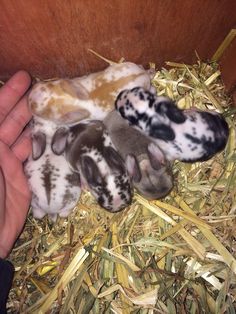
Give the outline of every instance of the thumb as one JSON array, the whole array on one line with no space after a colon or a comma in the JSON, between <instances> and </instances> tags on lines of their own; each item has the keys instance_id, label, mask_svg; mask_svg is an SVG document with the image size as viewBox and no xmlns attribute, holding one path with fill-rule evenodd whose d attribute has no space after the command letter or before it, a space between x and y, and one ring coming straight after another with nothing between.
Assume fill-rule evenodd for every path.
<instances>
[{"instance_id":1,"label":"thumb","mask_svg":"<svg viewBox=\"0 0 236 314\"><path fill-rule=\"evenodd\" d=\"M1 229L4 223L5 217L5 205L6 207L5 201L6 197L5 192L6 194L5 187L5 181L2 169L0 166L0 229Z\"/></svg>"}]
</instances>

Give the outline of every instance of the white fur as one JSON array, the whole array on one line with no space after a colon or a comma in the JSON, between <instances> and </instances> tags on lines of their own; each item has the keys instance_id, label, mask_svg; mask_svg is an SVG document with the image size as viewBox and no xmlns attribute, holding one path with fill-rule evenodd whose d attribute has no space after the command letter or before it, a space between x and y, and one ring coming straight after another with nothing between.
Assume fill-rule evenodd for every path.
<instances>
[{"instance_id":1,"label":"white fur","mask_svg":"<svg viewBox=\"0 0 236 314\"><path fill-rule=\"evenodd\" d=\"M167 159L172 160L182 160L186 159L191 158L197 159L204 155L205 150L201 144L195 144L189 139L185 135L187 131L191 135L195 137L200 139L203 135L212 140L213 143L214 139L214 132L211 130L209 130L207 123L204 121L198 112L192 112L192 116L196 117L196 121L192 121L188 115L186 121L182 124L177 124L172 122L169 124L175 133L175 137L174 141L170 142L166 142L162 140L158 139L153 139L164 152L165 152ZM174 145L178 145L181 149L179 152ZM197 131L193 135L193 127Z\"/></svg>"},{"instance_id":2,"label":"white fur","mask_svg":"<svg viewBox=\"0 0 236 314\"><path fill-rule=\"evenodd\" d=\"M34 85L29 95L29 105L34 114L45 119L51 120L56 122L70 124L85 119L96 119L103 120L109 111L114 110L114 102L117 96L123 89L141 86L147 89L154 89L151 86L151 77L150 73L134 63L128 62L111 65L101 72L92 73L86 76L79 77L72 79L62 79L46 82L40 82ZM69 86L66 90L60 87L62 82L66 82ZM46 109L50 108L50 112Z\"/></svg>"},{"instance_id":3,"label":"white fur","mask_svg":"<svg viewBox=\"0 0 236 314\"><path fill-rule=\"evenodd\" d=\"M77 133L78 131L73 131L73 127L70 129L74 136L71 136L72 140L68 144L66 150L66 158L76 172L77 170L81 175L82 182L84 182L87 188L98 202L102 196L104 202L100 205L111 212L115 212L120 210L127 206L131 202L132 192L130 185L130 180L123 161L117 159L117 163L122 163L119 169L110 167L107 158L109 157L104 157L103 153L105 147L112 147L115 151L115 148L103 124L99 121L86 122L86 128L84 131ZM96 165L103 180L103 185L97 184L92 185L88 183L87 176L83 173L81 164L80 162L81 158L86 156L90 157ZM98 131L95 136L96 138L89 140L89 145L87 144L87 140L90 136L90 134L94 129ZM101 124L104 127L101 129ZM84 123L80 124L84 126Z\"/></svg>"},{"instance_id":4,"label":"white fur","mask_svg":"<svg viewBox=\"0 0 236 314\"><path fill-rule=\"evenodd\" d=\"M34 119L32 133L36 133L40 131L45 133L47 141L45 150L43 154L39 159L35 160L30 156L25 165L24 169L27 176L30 188L32 192L32 199L31 203L33 215L36 218L40 219L47 214L55 222L58 213L62 217L67 217L78 201L80 196L81 190L78 184L74 185L69 182L66 177L74 175L68 163L63 155L58 156L53 153L51 149L51 140L56 129L56 125L52 123L52 122ZM47 164L47 168L51 168L51 175L48 179L51 185L50 194L50 200L48 199L43 172L46 166Z\"/></svg>"},{"instance_id":5,"label":"white fur","mask_svg":"<svg viewBox=\"0 0 236 314\"><path fill-rule=\"evenodd\" d=\"M223 149L227 141L228 135L228 129L227 124L219 114L212 112L208 112L208 116L202 112L195 109L187 110L179 110L170 99L162 96L158 96L147 90L138 87L131 90L125 90L117 97L116 104L116 108L127 122L137 129L142 131L146 135L150 136L153 140L161 149L164 153L166 158L171 161L175 159L188 162L201 161L211 158L214 154ZM216 126L214 128L214 122Z\"/></svg>"}]
</instances>

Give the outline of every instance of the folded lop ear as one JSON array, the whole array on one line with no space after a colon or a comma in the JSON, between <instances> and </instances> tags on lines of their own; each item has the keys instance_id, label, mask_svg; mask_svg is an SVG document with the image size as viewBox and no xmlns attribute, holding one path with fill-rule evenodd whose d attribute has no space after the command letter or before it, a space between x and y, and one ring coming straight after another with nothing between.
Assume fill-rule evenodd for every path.
<instances>
[{"instance_id":1,"label":"folded lop ear","mask_svg":"<svg viewBox=\"0 0 236 314\"><path fill-rule=\"evenodd\" d=\"M120 108L120 107L124 105L126 100L126 97L129 92L129 90L125 89L126 90L122 90L118 95L115 101L115 108L118 112ZM121 113L122 116L123 111L119 112Z\"/></svg>"},{"instance_id":2,"label":"folded lop ear","mask_svg":"<svg viewBox=\"0 0 236 314\"><path fill-rule=\"evenodd\" d=\"M150 129L148 135L153 138L160 139L166 141L173 141L175 138L175 133L173 129L169 126L161 123L159 123L159 121L155 119L155 116L152 120L150 127Z\"/></svg>"},{"instance_id":3,"label":"folded lop ear","mask_svg":"<svg viewBox=\"0 0 236 314\"><path fill-rule=\"evenodd\" d=\"M74 100L83 101L88 101L90 97L89 92L80 82L79 79L73 79L71 80L67 79L63 79L60 83L61 88L63 93L68 96L73 98L72 105L68 103L65 104L65 109L64 107L62 108L64 112L65 113L62 113L60 118L59 121L63 123L69 124L80 121L82 120L90 117L90 111L83 107L78 104L74 104Z\"/></svg>"},{"instance_id":4,"label":"folded lop ear","mask_svg":"<svg viewBox=\"0 0 236 314\"><path fill-rule=\"evenodd\" d=\"M55 133L53 136L51 144L51 148L54 154L59 155L60 155L64 152L66 148L67 140L69 134L69 130L68 129L64 127L60 127Z\"/></svg>"},{"instance_id":5,"label":"folded lop ear","mask_svg":"<svg viewBox=\"0 0 236 314\"><path fill-rule=\"evenodd\" d=\"M77 98L81 100L88 100L89 98L89 93L87 89L79 82L79 79L75 79L71 80L67 79L65 79L61 81L61 87L64 93L68 94L73 97Z\"/></svg>"},{"instance_id":6,"label":"folded lop ear","mask_svg":"<svg viewBox=\"0 0 236 314\"><path fill-rule=\"evenodd\" d=\"M165 158L163 153L159 147L153 143L150 143L147 148L147 152L151 165L155 170L159 170L165 163Z\"/></svg>"},{"instance_id":7,"label":"folded lop ear","mask_svg":"<svg viewBox=\"0 0 236 314\"><path fill-rule=\"evenodd\" d=\"M46 136L43 132L39 131L39 132L33 134L32 137L32 156L33 160L36 160L40 158L44 152L46 148Z\"/></svg>"},{"instance_id":8,"label":"folded lop ear","mask_svg":"<svg viewBox=\"0 0 236 314\"><path fill-rule=\"evenodd\" d=\"M105 159L108 165L112 170L116 170L120 172L125 172L125 167L124 162L118 152L112 147L109 146L104 148L103 153Z\"/></svg>"},{"instance_id":9,"label":"folded lop ear","mask_svg":"<svg viewBox=\"0 0 236 314\"><path fill-rule=\"evenodd\" d=\"M126 167L130 177L136 183L140 182L141 178L141 173L139 165L137 160L135 156L131 154L128 154L125 161Z\"/></svg>"},{"instance_id":10,"label":"folded lop ear","mask_svg":"<svg viewBox=\"0 0 236 314\"><path fill-rule=\"evenodd\" d=\"M88 110L81 108L77 108L70 111L69 111L64 114L63 113L59 119L59 120L62 124L66 124L68 125L73 123L78 122L84 119L86 119L90 117L90 112Z\"/></svg>"},{"instance_id":11,"label":"folded lop ear","mask_svg":"<svg viewBox=\"0 0 236 314\"><path fill-rule=\"evenodd\" d=\"M154 105L156 113L161 114L162 116L166 115L169 119L170 120L178 124L181 124L185 122L186 120L183 110L179 109L175 103L170 98L161 96L156 96L156 101Z\"/></svg>"},{"instance_id":12,"label":"folded lop ear","mask_svg":"<svg viewBox=\"0 0 236 314\"><path fill-rule=\"evenodd\" d=\"M88 184L89 185L93 187L95 187L101 185L103 180L100 172L95 162L91 157L87 156L81 156L80 160L81 168L82 173Z\"/></svg>"}]
</instances>

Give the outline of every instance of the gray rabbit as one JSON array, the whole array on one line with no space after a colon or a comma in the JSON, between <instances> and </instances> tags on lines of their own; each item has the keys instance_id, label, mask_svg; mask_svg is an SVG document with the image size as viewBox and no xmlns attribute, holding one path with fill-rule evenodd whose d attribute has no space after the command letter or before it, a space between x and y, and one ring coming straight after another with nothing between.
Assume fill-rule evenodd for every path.
<instances>
[{"instance_id":1,"label":"gray rabbit","mask_svg":"<svg viewBox=\"0 0 236 314\"><path fill-rule=\"evenodd\" d=\"M115 111L112 111L103 121L107 129L113 143L120 154L125 161L127 169L132 179L134 187L136 188L139 194L150 200L157 199L163 197L169 193L173 186L173 181L171 167L171 163L165 159L165 157L159 147L148 137L143 134L138 130L128 125L126 121Z\"/></svg>"}]
</instances>

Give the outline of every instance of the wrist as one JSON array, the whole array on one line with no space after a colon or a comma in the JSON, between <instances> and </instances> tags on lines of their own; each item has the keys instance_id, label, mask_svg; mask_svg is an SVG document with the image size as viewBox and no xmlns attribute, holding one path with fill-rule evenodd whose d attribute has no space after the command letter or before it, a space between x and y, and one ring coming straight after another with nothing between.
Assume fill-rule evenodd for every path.
<instances>
[{"instance_id":1,"label":"wrist","mask_svg":"<svg viewBox=\"0 0 236 314\"><path fill-rule=\"evenodd\" d=\"M5 250L7 249L1 245L1 242L0 245L0 259L5 259L9 254L9 250Z\"/></svg>"}]
</instances>

